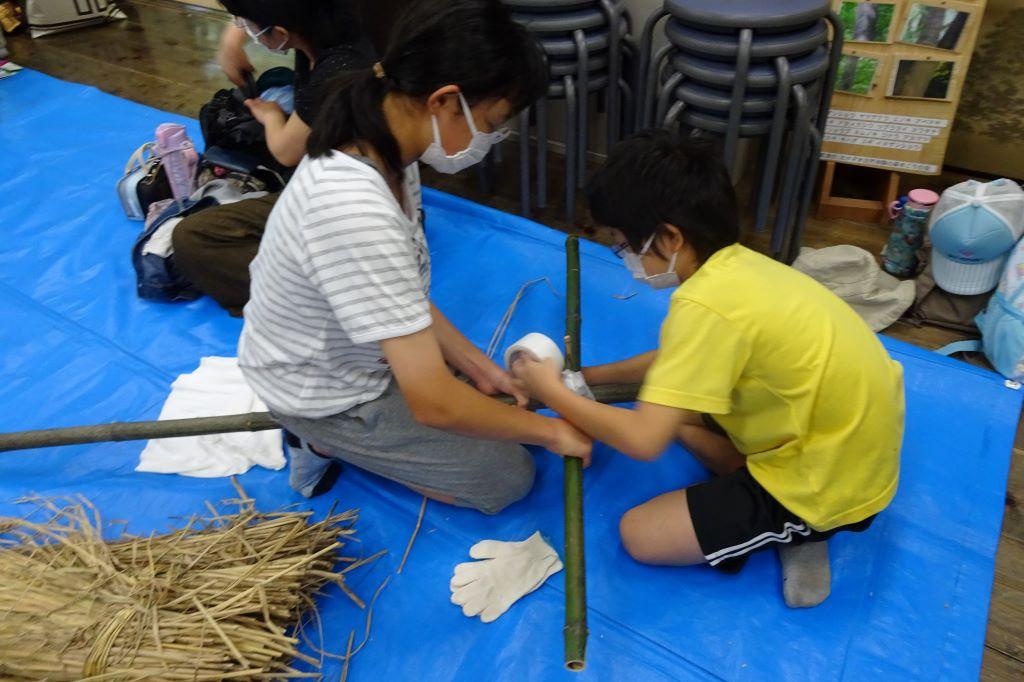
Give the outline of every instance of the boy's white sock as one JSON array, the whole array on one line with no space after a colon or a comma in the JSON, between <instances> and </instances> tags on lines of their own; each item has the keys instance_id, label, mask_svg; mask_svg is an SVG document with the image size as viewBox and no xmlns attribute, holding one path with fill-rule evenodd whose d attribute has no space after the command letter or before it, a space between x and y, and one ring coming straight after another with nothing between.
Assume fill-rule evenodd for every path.
<instances>
[{"instance_id":1,"label":"boy's white sock","mask_svg":"<svg viewBox=\"0 0 1024 682\"><path fill-rule=\"evenodd\" d=\"M821 603L829 596L831 577L827 544L824 540L817 542L808 542L798 545L780 545L778 551L783 570L783 584L785 601L790 608L806 608L815 606Z\"/></svg>"}]
</instances>

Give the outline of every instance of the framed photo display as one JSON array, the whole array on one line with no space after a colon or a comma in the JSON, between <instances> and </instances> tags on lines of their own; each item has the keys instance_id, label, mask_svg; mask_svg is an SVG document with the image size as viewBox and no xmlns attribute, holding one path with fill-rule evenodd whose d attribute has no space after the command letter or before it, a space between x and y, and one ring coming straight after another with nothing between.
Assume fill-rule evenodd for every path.
<instances>
[{"instance_id":1,"label":"framed photo display","mask_svg":"<svg viewBox=\"0 0 1024 682\"><path fill-rule=\"evenodd\" d=\"M884 82L886 77L889 57L880 51L851 46L844 48L840 63L837 69L835 92L865 97L870 97L876 93L880 83Z\"/></svg>"},{"instance_id":2,"label":"framed photo display","mask_svg":"<svg viewBox=\"0 0 1024 682\"><path fill-rule=\"evenodd\" d=\"M836 75L832 103L822 147L822 159L920 174L940 174L952 125L987 0L968 2L961 0L834 0L834 7L843 24L844 48Z\"/></svg>"},{"instance_id":3,"label":"framed photo display","mask_svg":"<svg viewBox=\"0 0 1024 682\"><path fill-rule=\"evenodd\" d=\"M901 43L955 52L960 52L959 48L974 15L973 6L959 3L928 1L923 2L911 1L896 34L896 40Z\"/></svg>"},{"instance_id":4,"label":"framed photo display","mask_svg":"<svg viewBox=\"0 0 1024 682\"><path fill-rule=\"evenodd\" d=\"M889 43L895 22L897 5L893 0L842 0L839 5L838 12L844 27L844 42L860 42Z\"/></svg>"},{"instance_id":5,"label":"framed photo display","mask_svg":"<svg viewBox=\"0 0 1024 682\"><path fill-rule=\"evenodd\" d=\"M901 98L951 101L951 89L957 69L957 63L953 61L941 60L898 58L892 72L887 95L894 98Z\"/></svg>"}]
</instances>

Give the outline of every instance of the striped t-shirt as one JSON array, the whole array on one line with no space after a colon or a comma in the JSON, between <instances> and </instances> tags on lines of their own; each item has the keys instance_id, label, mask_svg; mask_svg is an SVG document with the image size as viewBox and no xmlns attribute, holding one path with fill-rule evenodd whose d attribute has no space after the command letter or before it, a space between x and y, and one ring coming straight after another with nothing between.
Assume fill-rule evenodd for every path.
<instances>
[{"instance_id":1,"label":"striped t-shirt","mask_svg":"<svg viewBox=\"0 0 1024 682\"><path fill-rule=\"evenodd\" d=\"M420 191L418 169L415 163L405 170L405 213L381 174L366 162L337 151L329 156L303 160L273 209L257 256L251 266L251 298L244 311L245 322L239 346L239 366L256 393L278 414L312 418L340 413L381 396L391 380L391 372L378 342L425 330L432 323L429 304L430 270L429 254L420 218Z\"/></svg>"}]
</instances>

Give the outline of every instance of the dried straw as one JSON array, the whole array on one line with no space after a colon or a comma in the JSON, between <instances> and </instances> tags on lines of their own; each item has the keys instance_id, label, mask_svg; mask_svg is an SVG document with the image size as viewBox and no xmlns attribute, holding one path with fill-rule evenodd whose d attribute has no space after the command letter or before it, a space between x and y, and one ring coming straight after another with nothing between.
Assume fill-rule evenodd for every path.
<instances>
[{"instance_id":1,"label":"dried straw","mask_svg":"<svg viewBox=\"0 0 1024 682\"><path fill-rule=\"evenodd\" d=\"M397 570L397 574L401 575L413 545L421 527L424 516L428 498L424 495L423 497L416 524L408 542L400 564Z\"/></svg>"},{"instance_id":2,"label":"dried straw","mask_svg":"<svg viewBox=\"0 0 1024 682\"><path fill-rule=\"evenodd\" d=\"M344 572L368 561L338 555L341 547L352 538L357 512L331 513L324 521L312 522L310 511L259 512L239 487L238 512L191 519L184 529L163 535L103 540L100 514L87 500L79 498L61 501L32 500L49 518L41 523L28 518L0 518L0 680L251 680L320 677L317 672L300 672L291 666L298 660L317 670L321 661L300 652L294 628L318 591L328 583L336 584L361 604L344 583Z\"/></svg>"}]
</instances>

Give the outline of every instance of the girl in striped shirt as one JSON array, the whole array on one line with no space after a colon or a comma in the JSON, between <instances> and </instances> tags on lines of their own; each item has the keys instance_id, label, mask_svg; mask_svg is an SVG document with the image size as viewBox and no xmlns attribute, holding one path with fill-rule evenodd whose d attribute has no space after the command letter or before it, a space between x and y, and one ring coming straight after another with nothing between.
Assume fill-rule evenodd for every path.
<instances>
[{"instance_id":1,"label":"girl in striped shirt","mask_svg":"<svg viewBox=\"0 0 1024 682\"><path fill-rule=\"evenodd\" d=\"M314 123L305 158L274 209L252 271L252 291L239 350L240 364L249 381L289 433L292 486L307 497L328 488L333 460L342 460L403 484L432 498L492 514L524 496L533 485L533 458L520 444L537 444L561 455L590 459L591 440L564 421L505 405L484 395L507 391L525 402L508 375L462 335L429 299L430 261L420 216L417 160L450 174L481 161L509 118L545 92L549 75L540 49L497 0L430 0L418 3L395 25L389 47L373 68L345 77L331 89ZM452 369L465 373L473 385L457 380Z\"/></svg>"}]
</instances>

